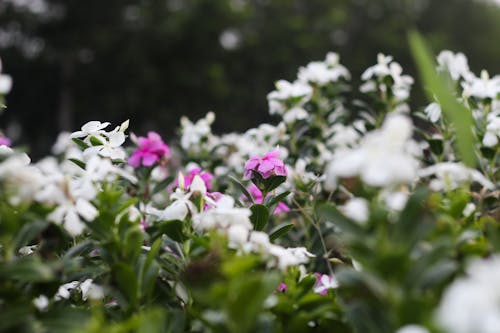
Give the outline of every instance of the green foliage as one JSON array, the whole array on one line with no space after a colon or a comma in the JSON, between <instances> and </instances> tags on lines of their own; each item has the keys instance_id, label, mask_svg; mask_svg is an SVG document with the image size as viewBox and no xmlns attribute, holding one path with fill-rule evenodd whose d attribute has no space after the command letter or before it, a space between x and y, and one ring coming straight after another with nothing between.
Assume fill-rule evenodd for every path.
<instances>
[{"instance_id":1,"label":"green foliage","mask_svg":"<svg viewBox=\"0 0 500 333\"><path fill-rule=\"evenodd\" d=\"M428 100L433 101L435 97L441 105L445 116L455 128L456 132L456 143L458 151L465 164L471 167L476 166L475 151L475 139L472 131L473 123L472 116L465 106L457 101L457 98L449 88L449 83L446 76L438 75L435 70L435 65L429 50L421 36L415 32L410 32L409 37L410 45L421 76L425 86Z\"/></svg>"}]
</instances>

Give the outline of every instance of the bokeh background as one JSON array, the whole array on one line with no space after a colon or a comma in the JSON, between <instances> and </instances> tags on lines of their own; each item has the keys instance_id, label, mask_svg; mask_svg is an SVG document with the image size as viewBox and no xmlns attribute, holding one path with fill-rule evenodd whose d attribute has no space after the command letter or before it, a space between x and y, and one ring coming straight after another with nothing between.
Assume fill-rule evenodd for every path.
<instances>
[{"instance_id":1,"label":"bokeh background","mask_svg":"<svg viewBox=\"0 0 500 333\"><path fill-rule=\"evenodd\" d=\"M267 112L266 94L273 89L274 82L279 79L293 80L299 66L313 60L322 60L328 51L339 52L342 63L348 67L356 80L365 68L375 63L377 52L391 53L409 74L416 74L406 39L407 30L415 28L425 35L435 52L442 49L465 52L469 59L469 64L476 73L485 68L494 74L500 72L500 6L492 0L70 0L0 0L0 52L5 72L13 77L15 86L7 98L8 109L0 117L0 126L19 144L28 145L34 158L47 154L59 131L78 129L85 121L98 120L118 123L130 117L132 132L143 134L148 130L156 130L167 138L173 137L182 115L196 119L212 109L217 115L215 131L241 131L263 122L273 122ZM424 103L417 87L415 106Z\"/></svg>"}]
</instances>

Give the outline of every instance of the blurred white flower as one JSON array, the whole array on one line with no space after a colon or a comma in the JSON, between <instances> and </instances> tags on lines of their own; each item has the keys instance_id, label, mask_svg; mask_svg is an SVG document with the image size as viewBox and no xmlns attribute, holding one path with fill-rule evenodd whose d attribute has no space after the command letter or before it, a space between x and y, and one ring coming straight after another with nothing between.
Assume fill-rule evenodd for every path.
<instances>
[{"instance_id":1,"label":"blurred white flower","mask_svg":"<svg viewBox=\"0 0 500 333\"><path fill-rule=\"evenodd\" d=\"M369 210L368 201L363 198L351 198L347 203L343 205L340 209L346 216L361 224L365 224L368 220L369 216Z\"/></svg>"},{"instance_id":2,"label":"blurred white flower","mask_svg":"<svg viewBox=\"0 0 500 333\"><path fill-rule=\"evenodd\" d=\"M12 87L12 79L9 75L5 74L2 74L2 63L0 58L0 95L3 95L9 93Z\"/></svg>"},{"instance_id":3,"label":"blurred white flower","mask_svg":"<svg viewBox=\"0 0 500 333\"><path fill-rule=\"evenodd\" d=\"M245 208L234 208L235 201L232 197L224 195L217 202L215 207L207 210L198 214L193 217L193 226L198 229L204 230L211 229L226 229L234 225L241 225L249 230L253 229L253 226L249 218L251 214L250 210Z\"/></svg>"},{"instance_id":4,"label":"blurred white flower","mask_svg":"<svg viewBox=\"0 0 500 333\"><path fill-rule=\"evenodd\" d=\"M445 51L441 51L437 57L438 66L438 70L443 71L447 71L451 77L455 82L461 78L468 80L472 78L473 74L470 72L466 56L462 53L454 53L448 50L443 50Z\"/></svg>"},{"instance_id":5,"label":"blurred white flower","mask_svg":"<svg viewBox=\"0 0 500 333\"><path fill-rule=\"evenodd\" d=\"M406 325L402 327L401 327L394 333L431 333L424 327L419 325L413 324L409 324L411 325Z\"/></svg>"},{"instance_id":6,"label":"blurred white flower","mask_svg":"<svg viewBox=\"0 0 500 333\"><path fill-rule=\"evenodd\" d=\"M398 114L389 114L381 128L367 134L361 141L359 147L351 149L340 149L332 156L332 161L327 168L325 185L327 189L335 189L338 177L349 177L360 176L365 183L372 186L385 187L410 183L416 179L419 163L414 154L421 154L418 148L411 139L413 125L409 118Z\"/></svg>"},{"instance_id":7,"label":"blurred white flower","mask_svg":"<svg viewBox=\"0 0 500 333\"><path fill-rule=\"evenodd\" d=\"M445 162L442 163L438 163L418 171L419 178L434 176L436 177L430 181L429 187L434 191L453 190L464 184L474 181L489 189L494 189L494 184L487 179L483 174L476 170L467 167L461 163Z\"/></svg>"},{"instance_id":8,"label":"blurred white flower","mask_svg":"<svg viewBox=\"0 0 500 333\"><path fill-rule=\"evenodd\" d=\"M470 263L467 267L465 276L456 280L445 290L439 306L436 313L436 318L438 322L447 332L454 333L497 333L500 327L500 286L498 282L500 279L500 257L496 255L487 259L478 259Z\"/></svg>"},{"instance_id":9,"label":"blurred white flower","mask_svg":"<svg viewBox=\"0 0 500 333\"><path fill-rule=\"evenodd\" d=\"M33 298L33 303L38 310L42 312L48 310L49 300L46 295L41 295L34 299Z\"/></svg>"}]
</instances>

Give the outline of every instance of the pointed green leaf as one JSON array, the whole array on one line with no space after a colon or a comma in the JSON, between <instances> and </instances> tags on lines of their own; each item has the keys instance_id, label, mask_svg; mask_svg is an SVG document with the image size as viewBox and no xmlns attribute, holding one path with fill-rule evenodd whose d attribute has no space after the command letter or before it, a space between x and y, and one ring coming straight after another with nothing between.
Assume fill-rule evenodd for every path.
<instances>
[{"instance_id":1,"label":"pointed green leaf","mask_svg":"<svg viewBox=\"0 0 500 333\"><path fill-rule=\"evenodd\" d=\"M434 102L434 96L436 96L442 108L444 117L454 126L456 133L456 144L458 152L465 164L471 167L476 165L475 151L474 147L475 139L472 131L473 121L471 112L465 106L458 102L452 91L450 91L447 81L443 76L438 75L435 69L435 65L429 49L421 35L417 32L413 31L408 36L411 50L422 80L427 89L426 90L429 100Z\"/></svg>"}]
</instances>

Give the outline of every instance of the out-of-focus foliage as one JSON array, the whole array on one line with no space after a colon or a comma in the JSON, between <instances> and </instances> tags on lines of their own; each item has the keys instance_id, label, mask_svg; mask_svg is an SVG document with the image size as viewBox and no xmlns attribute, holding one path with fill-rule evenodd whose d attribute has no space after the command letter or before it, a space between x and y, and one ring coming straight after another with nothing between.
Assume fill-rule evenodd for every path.
<instances>
[{"instance_id":1,"label":"out-of-focus foliage","mask_svg":"<svg viewBox=\"0 0 500 333\"><path fill-rule=\"evenodd\" d=\"M87 120L104 117L111 120L132 118L135 130L156 129L170 137L180 115L185 114L197 117L211 109L219 114L217 130L245 129L268 119L264 96L272 87L276 77L291 79L297 67L311 59L321 59L327 51L338 51L356 78L378 51L390 51L410 74L414 73L405 39L407 30L415 26L428 37L434 49L449 49L469 54L472 68L479 71L482 66L499 73L500 48L495 44L500 30L500 9L484 2L468 0L431 1L425 0L111 0L105 2L97 0L49 0L29 1L5 0L0 3L0 50L6 71L16 77L16 85L9 97L9 112L3 116L2 123L10 124L9 135L19 142L29 143L36 156L45 153L59 130L70 129ZM16 124L22 124L22 137L17 137ZM423 94L417 93L412 103L421 102Z\"/></svg>"}]
</instances>

